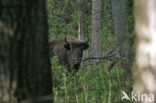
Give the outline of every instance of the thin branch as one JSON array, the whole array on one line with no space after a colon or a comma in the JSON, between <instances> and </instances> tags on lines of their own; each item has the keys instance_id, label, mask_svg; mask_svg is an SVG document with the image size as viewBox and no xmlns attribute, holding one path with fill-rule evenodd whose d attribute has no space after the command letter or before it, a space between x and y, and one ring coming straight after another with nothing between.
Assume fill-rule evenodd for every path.
<instances>
[{"instance_id":1,"label":"thin branch","mask_svg":"<svg viewBox=\"0 0 156 103\"><path fill-rule=\"evenodd\" d=\"M105 56L103 57L90 57L83 60L83 61L92 60L98 59L98 60L102 59L112 61L111 57L110 59L109 56Z\"/></svg>"},{"instance_id":2,"label":"thin branch","mask_svg":"<svg viewBox=\"0 0 156 103\"><path fill-rule=\"evenodd\" d=\"M89 57L83 60L84 61L98 59L98 60L102 59L106 60L113 61L113 59L111 59L114 58L116 54L112 54L123 42L126 38L126 36L124 36L120 42L119 42L117 46L116 46L109 52L108 52L106 56L102 57L98 57L92 56L94 57ZM112 57L113 58L109 58L111 57ZM118 58L117 57L117 59L118 59Z\"/></svg>"},{"instance_id":3,"label":"thin branch","mask_svg":"<svg viewBox=\"0 0 156 103\"><path fill-rule=\"evenodd\" d=\"M126 36L124 36L121 40L111 51L107 53L107 57L108 56L114 52L118 47L120 47L123 42L126 38Z\"/></svg>"}]
</instances>

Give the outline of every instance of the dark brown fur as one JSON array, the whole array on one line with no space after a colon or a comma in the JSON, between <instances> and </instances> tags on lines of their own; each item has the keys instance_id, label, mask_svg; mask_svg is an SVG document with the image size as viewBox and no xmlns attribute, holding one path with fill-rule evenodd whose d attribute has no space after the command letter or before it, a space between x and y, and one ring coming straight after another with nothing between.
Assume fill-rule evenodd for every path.
<instances>
[{"instance_id":1,"label":"dark brown fur","mask_svg":"<svg viewBox=\"0 0 156 103\"><path fill-rule=\"evenodd\" d=\"M52 41L49 43L50 53L51 57L57 56L58 60L59 60L59 64L64 66L71 70L72 69L76 69L77 71L79 67L82 59L83 51L84 50L88 48L89 46L86 42L78 40L79 39L75 38L71 37L73 38L69 38L66 40L70 43L66 43L64 39L60 39Z\"/></svg>"}]
</instances>

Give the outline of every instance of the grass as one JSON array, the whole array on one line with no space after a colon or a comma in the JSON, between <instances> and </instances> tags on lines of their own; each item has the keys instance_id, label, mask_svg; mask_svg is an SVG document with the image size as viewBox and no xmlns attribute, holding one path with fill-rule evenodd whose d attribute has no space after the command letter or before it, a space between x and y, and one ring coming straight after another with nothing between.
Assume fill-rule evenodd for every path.
<instances>
[{"instance_id":1,"label":"grass","mask_svg":"<svg viewBox=\"0 0 156 103\"><path fill-rule=\"evenodd\" d=\"M76 73L74 75L71 73L69 73L67 69L66 69L62 66L58 65L58 61L57 58L54 58L50 61L52 61L53 81L54 102L55 103L129 103L131 102L126 100L122 101L121 102L122 92L123 91L127 92L125 93L129 93L131 92L132 84L131 77L125 77L126 75L125 76L126 71L118 67L121 61L120 61L110 70L108 70L108 63L104 61L100 61L102 62L98 65L93 66L89 68L86 70L80 70Z\"/></svg>"}]
</instances>

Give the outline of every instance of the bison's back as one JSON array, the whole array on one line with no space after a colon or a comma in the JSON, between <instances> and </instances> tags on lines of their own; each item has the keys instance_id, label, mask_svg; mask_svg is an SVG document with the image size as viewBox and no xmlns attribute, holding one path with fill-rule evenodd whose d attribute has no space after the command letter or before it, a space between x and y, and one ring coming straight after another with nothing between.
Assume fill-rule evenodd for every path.
<instances>
[{"instance_id":1,"label":"bison's back","mask_svg":"<svg viewBox=\"0 0 156 103\"><path fill-rule=\"evenodd\" d=\"M50 46L56 46L62 44L62 45L67 43L65 41L64 39L56 39L58 40L54 40L50 42L49 43ZM74 37L70 37L72 38L67 38L67 41L70 42L77 41L78 39Z\"/></svg>"}]
</instances>

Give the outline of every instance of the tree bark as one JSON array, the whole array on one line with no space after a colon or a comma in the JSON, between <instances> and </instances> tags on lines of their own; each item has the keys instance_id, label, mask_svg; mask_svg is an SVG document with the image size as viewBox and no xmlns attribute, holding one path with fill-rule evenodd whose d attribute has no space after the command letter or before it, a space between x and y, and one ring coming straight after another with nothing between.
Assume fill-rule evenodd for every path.
<instances>
[{"instance_id":1,"label":"tree bark","mask_svg":"<svg viewBox=\"0 0 156 103\"><path fill-rule=\"evenodd\" d=\"M141 103L156 103L155 98L153 102L152 95L155 97L156 97L156 57L156 17L156 1L154 0L135 0L135 21L136 37L136 67L134 73L134 81L135 79L134 89L135 93L146 94L147 94L149 98L149 93L151 98L151 99L145 100L146 99L145 95L143 99L145 101L138 102Z\"/></svg>"},{"instance_id":2,"label":"tree bark","mask_svg":"<svg viewBox=\"0 0 156 103\"><path fill-rule=\"evenodd\" d=\"M102 51L101 36L101 0L93 0L92 3L92 42L93 56L97 56L98 57L102 55Z\"/></svg>"},{"instance_id":3,"label":"tree bark","mask_svg":"<svg viewBox=\"0 0 156 103\"><path fill-rule=\"evenodd\" d=\"M82 40L84 39L84 36L86 32L84 31L86 31L85 27L86 29L85 20L86 15L84 14L86 14L87 0L78 0L78 18L79 20L78 25L78 29L79 39Z\"/></svg>"},{"instance_id":4,"label":"tree bark","mask_svg":"<svg viewBox=\"0 0 156 103\"><path fill-rule=\"evenodd\" d=\"M1 20L0 21L0 103L9 103L10 97L11 95L10 90L10 86L11 80L10 76L9 61L9 35L12 35L12 31L10 27L7 25ZM0 12L3 13L1 12L2 10L1 8Z\"/></svg>"},{"instance_id":5,"label":"tree bark","mask_svg":"<svg viewBox=\"0 0 156 103\"><path fill-rule=\"evenodd\" d=\"M123 41L122 42L122 43L120 47L120 54L122 57L127 56L125 57L129 56L130 51L130 47L128 37L128 17L126 13L126 1L124 0L111 0L112 9L112 13L114 25L114 34L118 41L119 42Z\"/></svg>"},{"instance_id":6,"label":"tree bark","mask_svg":"<svg viewBox=\"0 0 156 103\"><path fill-rule=\"evenodd\" d=\"M50 57L48 51L49 51L48 44L48 30L46 13L45 6L45 1L43 0L13 0L15 1L9 0L10 1L3 0L0 4L1 9L0 10L1 14L0 15L0 34L1 32L0 39L0 80L2 81L2 85L0 82L0 102L3 103L14 103L12 99L16 100L15 96L16 96L18 100L28 99L28 98L33 100L33 103L35 103L35 98L52 93L51 76Z\"/></svg>"}]
</instances>

